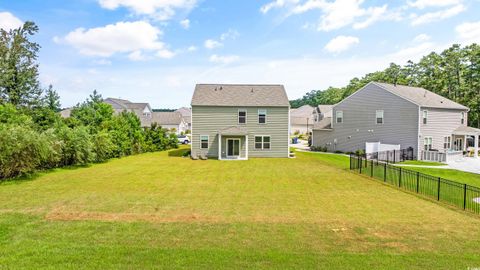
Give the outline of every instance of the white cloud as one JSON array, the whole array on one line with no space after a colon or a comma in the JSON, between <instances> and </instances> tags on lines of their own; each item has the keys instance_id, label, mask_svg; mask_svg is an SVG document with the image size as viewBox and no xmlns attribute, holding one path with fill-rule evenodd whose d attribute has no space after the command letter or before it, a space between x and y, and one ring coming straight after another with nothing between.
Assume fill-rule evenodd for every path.
<instances>
[{"instance_id":1,"label":"white cloud","mask_svg":"<svg viewBox=\"0 0 480 270\"><path fill-rule=\"evenodd\" d=\"M185 29L189 29L190 27L190 21L189 19L185 19L185 20L180 21L180 25Z\"/></svg>"},{"instance_id":2,"label":"white cloud","mask_svg":"<svg viewBox=\"0 0 480 270\"><path fill-rule=\"evenodd\" d=\"M205 48L210 49L214 49L220 47L224 46L223 45L223 44L217 41L212 39L209 39L204 42L204 44Z\"/></svg>"},{"instance_id":3,"label":"white cloud","mask_svg":"<svg viewBox=\"0 0 480 270\"><path fill-rule=\"evenodd\" d=\"M420 34L416 36L413 41L415 43L420 43L429 41L432 38L429 35L425 34Z\"/></svg>"},{"instance_id":4,"label":"white cloud","mask_svg":"<svg viewBox=\"0 0 480 270\"><path fill-rule=\"evenodd\" d=\"M12 13L8 12L0 12L0 28L5 30L7 31L21 27L23 23L19 18L15 17Z\"/></svg>"},{"instance_id":5,"label":"white cloud","mask_svg":"<svg viewBox=\"0 0 480 270\"><path fill-rule=\"evenodd\" d=\"M188 52L193 52L197 50L197 47L192 45L193 46L189 46L187 49Z\"/></svg>"},{"instance_id":6,"label":"white cloud","mask_svg":"<svg viewBox=\"0 0 480 270\"><path fill-rule=\"evenodd\" d=\"M171 51L167 49L161 49L163 50L159 50L156 54L156 56L161 57L159 58L169 59L173 58L176 54L176 53Z\"/></svg>"},{"instance_id":7,"label":"white cloud","mask_svg":"<svg viewBox=\"0 0 480 270\"><path fill-rule=\"evenodd\" d=\"M275 8L280 8L284 7L289 4L295 4L299 2L299 0L276 0L263 5L260 9L260 11L264 14L268 13L271 10Z\"/></svg>"},{"instance_id":8,"label":"white cloud","mask_svg":"<svg viewBox=\"0 0 480 270\"><path fill-rule=\"evenodd\" d=\"M396 11L390 11L387 4L380 6L371 6L367 8L361 7L365 0L337 0L333 1L319 0L307 0L307 1L300 3L296 1L296 5L289 5L290 9L288 12L287 16L302 14L314 10L320 10L321 14L317 28L320 31L330 31L342 28L353 24L353 29L363 29L379 21L396 20L400 20L400 14ZM284 7L288 6L284 4L282 5L275 5L275 7Z\"/></svg>"},{"instance_id":9,"label":"white cloud","mask_svg":"<svg viewBox=\"0 0 480 270\"><path fill-rule=\"evenodd\" d=\"M448 6L457 5L461 3L463 1L459 0L418 0L414 1L408 1L408 5L416 8L421 9L433 7L444 7Z\"/></svg>"},{"instance_id":10,"label":"white cloud","mask_svg":"<svg viewBox=\"0 0 480 270\"><path fill-rule=\"evenodd\" d=\"M421 15L412 14L412 20L411 24L414 26L433 22L449 18L457 15L462 12L466 10L465 6L461 4L460 4L438 11L425 13Z\"/></svg>"},{"instance_id":11,"label":"white cloud","mask_svg":"<svg viewBox=\"0 0 480 270\"><path fill-rule=\"evenodd\" d=\"M468 43L480 43L480 21L476 21L478 22L468 22L458 25L455 29L459 37L461 42Z\"/></svg>"},{"instance_id":12,"label":"white cloud","mask_svg":"<svg viewBox=\"0 0 480 270\"><path fill-rule=\"evenodd\" d=\"M223 46L223 42L227 40L234 40L239 36L239 32L233 29L229 29L228 31L220 35L219 41L218 41L214 39L207 39L204 43L205 48L209 49L213 49L218 48Z\"/></svg>"},{"instance_id":13,"label":"white cloud","mask_svg":"<svg viewBox=\"0 0 480 270\"><path fill-rule=\"evenodd\" d=\"M220 56L213 54L209 59L210 62L224 64L229 64L235 62L239 60L239 56L233 55L224 56Z\"/></svg>"},{"instance_id":14,"label":"white cloud","mask_svg":"<svg viewBox=\"0 0 480 270\"><path fill-rule=\"evenodd\" d=\"M105 59L97 59L93 61L94 64L99 65L110 65L113 63L109 60Z\"/></svg>"},{"instance_id":15,"label":"white cloud","mask_svg":"<svg viewBox=\"0 0 480 270\"><path fill-rule=\"evenodd\" d=\"M89 29L79 28L69 33L62 39L56 37L56 41L68 44L78 49L81 54L92 56L109 57L117 53L130 53L129 58L135 60L139 60L145 51L160 51L165 50L165 45L159 39L162 33L159 29L144 21L138 21L134 22L120 22L102 27L93 28Z\"/></svg>"},{"instance_id":16,"label":"white cloud","mask_svg":"<svg viewBox=\"0 0 480 270\"><path fill-rule=\"evenodd\" d=\"M128 58L133 61L143 61L147 59L146 57L141 50L138 50L133 52L128 55Z\"/></svg>"},{"instance_id":17,"label":"white cloud","mask_svg":"<svg viewBox=\"0 0 480 270\"><path fill-rule=\"evenodd\" d=\"M195 0L98 0L100 6L106 9L114 10L121 7L124 7L130 10L137 15L148 15L157 19L162 20L167 20L174 16L176 9L181 9L190 10L196 5L197 1Z\"/></svg>"},{"instance_id":18,"label":"white cloud","mask_svg":"<svg viewBox=\"0 0 480 270\"><path fill-rule=\"evenodd\" d=\"M351 36L339 36L329 41L325 47L325 50L332 53L337 53L345 51L349 49L360 42L359 38Z\"/></svg>"}]
</instances>

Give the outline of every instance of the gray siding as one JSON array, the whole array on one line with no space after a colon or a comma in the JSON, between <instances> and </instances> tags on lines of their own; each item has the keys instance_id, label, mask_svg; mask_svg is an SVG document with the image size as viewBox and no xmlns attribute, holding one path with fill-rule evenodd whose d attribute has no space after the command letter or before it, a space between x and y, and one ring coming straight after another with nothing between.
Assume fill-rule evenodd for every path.
<instances>
[{"instance_id":1,"label":"gray siding","mask_svg":"<svg viewBox=\"0 0 480 270\"><path fill-rule=\"evenodd\" d=\"M387 144L400 144L402 148L414 147L416 153L418 145L418 132L419 110L418 106L383 89L373 84L369 84L364 89L360 90L333 108L333 131L326 131L314 130L313 135L313 146L327 146L329 151L334 151L353 152L360 149L365 149L365 142L379 142ZM376 110L384 110L384 124L376 124ZM343 111L343 123L335 123L335 119L336 111ZM337 144L333 144L336 138Z\"/></svg>"},{"instance_id":2,"label":"gray siding","mask_svg":"<svg viewBox=\"0 0 480 270\"><path fill-rule=\"evenodd\" d=\"M423 123L423 112L420 113L420 133L419 148L423 150L424 144L424 137L432 137L432 148L439 150L444 150L444 138L447 137L452 136L452 132L459 127L462 126L461 121L461 114L462 110L445 109L435 108L421 108L422 111L427 109L428 113L428 118L426 126ZM462 125L467 126L467 111L463 111L465 112L465 123ZM453 139L451 145L453 148Z\"/></svg>"},{"instance_id":3,"label":"gray siding","mask_svg":"<svg viewBox=\"0 0 480 270\"><path fill-rule=\"evenodd\" d=\"M248 132L248 147L249 157L288 157L289 147L288 123L289 107L230 107L208 106L192 106L192 141L191 148L194 156L204 151L209 157L218 157L218 131L228 127L235 126L244 127ZM271 138L271 150L256 150L254 147L254 139L255 135L269 135ZM247 124L238 124L238 109L247 109ZM267 109L267 124L258 124L258 109ZM209 135L209 149L200 149L200 135ZM227 143L222 139L222 154L226 153L225 145ZM246 148L242 141L242 149Z\"/></svg>"}]
</instances>

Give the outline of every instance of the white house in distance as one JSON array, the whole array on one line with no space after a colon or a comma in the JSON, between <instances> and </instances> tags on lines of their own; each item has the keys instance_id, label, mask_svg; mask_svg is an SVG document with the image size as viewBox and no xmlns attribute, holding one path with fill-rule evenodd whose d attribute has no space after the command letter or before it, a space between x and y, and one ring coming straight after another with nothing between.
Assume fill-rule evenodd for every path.
<instances>
[{"instance_id":1,"label":"white house in distance","mask_svg":"<svg viewBox=\"0 0 480 270\"><path fill-rule=\"evenodd\" d=\"M156 123L159 125L163 128L170 129L168 130L173 131L177 134L182 134L186 132L188 128L188 125L184 119L181 113L174 111L176 112L153 112L151 123Z\"/></svg>"},{"instance_id":2,"label":"white house in distance","mask_svg":"<svg viewBox=\"0 0 480 270\"><path fill-rule=\"evenodd\" d=\"M326 147L328 151L352 152L366 148L366 143L378 143L392 145L399 145L401 149L413 148L416 158L430 160L434 156L436 161L446 161L448 156L462 156L464 152L468 152L478 158L480 129L467 126L469 108L422 88L399 85L371 82L333 107L332 112L333 117L326 117L314 125L312 145L316 147Z\"/></svg>"}]
</instances>

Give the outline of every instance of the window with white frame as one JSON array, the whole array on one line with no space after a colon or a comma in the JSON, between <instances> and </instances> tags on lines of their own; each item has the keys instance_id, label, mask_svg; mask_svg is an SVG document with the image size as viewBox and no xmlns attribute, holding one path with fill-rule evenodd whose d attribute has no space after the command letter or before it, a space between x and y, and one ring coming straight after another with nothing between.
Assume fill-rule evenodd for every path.
<instances>
[{"instance_id":1,"label":"window with white frame","mask_svg":"<svg viewBox=\"0 0 480 270\"><path fill-rule=\"evenodd\" d=\"M463 125L465 122L465 112L461 112L461 124Z\"/></svg>"},{"instance_id":2,"label":"window with white frame","mask_svg":"<svg viewBox=\"0 0 480 270\"><path fill-rule=\"evenodd\" d=\"M343 123L343 111L336 111L336 123Z\"/></svg>"},{"instance_id":3,"label":"window with white frame","mask_svg":"<svg viewBox=\"0 0 480 270\"><path fill-rule=\"evenodd\" d=\"M201 149L208 149L209 143L209 136L207 135L201 135L200 137L201 145Z\"/></svg>"},{"instance_id":4,"label":"window with white frame","mask_svg":"<svg viewBox=\"0 0 480 270\"><path fill-rule=\"evenodd\" d=\"M267 114L267 110L265 109L259 109L258 112L258 123L263 124L267 123L266 122Z\"/></svg>"},{"instance_id":5,"label":"window with white frame","mask_svg":"<svg viewBox=\"0 0 480 270\"><path fill-rule=\"evenodd\" d=\"M449 136L445 137L444 138L444 149L448 149L447 150L451 148L451 137Z\"/></svg>"},{"instance_id":6,"label":"window with white frame","mask_svg":"<svg viewBox=\"0 0 480 270\"><path fill-rule=\"evenodd\" d=\"M377 110L376 113L376 124L383 124L384 122L384 111L382 110Z\"/></svg>"},{"instance_id":7,"label":"window with white frame","mask_svg":"<svg viewBox=\"0 0 480 270\"><path fill-rule=\"evenodd\" d=\"M255 149L261 150L262 149L267 149L267 150L271 148L271 140L270 136L255 136Z\"/></svg>"},{"instance_id":8,"label":"window with white frame","mask_svg":"<svg viewBox=\"0 0 480 270\"><path fill-rule=\"evenodd\" d=\"M432 137L425 137L424 140L424 150L428 151L431 150L432 150L432 145L433 141Z\"/></svg>"},{"instance_id":9,"label":"window with white frame","mask_svg":"<svg viewBox=\"0 0 480 270\"><path fill-rule=\"evenodd\" d=\"M246 109L240 109L238 112L238 123L241 124L246 124L247 118L247 113Z\"/></svg>"},{"instance_id":10,"label":"window with white frame","mask_svg":"<svg viewBox=\"0 0 480 270\"><path fill-rule=\"evenodd\" d=\"M423 112L423 124L424 124L426 125L428 121L428 112L429 111L425 110Z\"/></svg>"}]
</instances>

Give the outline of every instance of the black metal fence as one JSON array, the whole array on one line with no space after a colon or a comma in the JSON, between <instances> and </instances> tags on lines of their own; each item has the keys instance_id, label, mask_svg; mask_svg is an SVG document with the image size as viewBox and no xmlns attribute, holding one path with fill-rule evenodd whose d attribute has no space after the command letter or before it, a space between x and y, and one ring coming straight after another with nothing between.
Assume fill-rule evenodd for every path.
<instances>
[{"instance_id":1,"label":"black metal fence","mask_svg":"<svg viewBox=\"0 0 480 270\"><path fill-rule=\"evenodd\" d=\"M386 151L376 152L364 155L369 159L373 159L377 161L380 161L388 163L393 163L402 162L408 160L413 160L415 159L414 150L413 148L407 148L409 149L405 149Z\"/></svg>"},{"instance_id":2,"label":"black metal fence","mask_svg":"<svg viewBox=\"0 0 480 270\"><path fill-rule=\"evenodd\" d=\"M480 188L433 176L396 166L387 164L378 160L368 159L364 156L360 156L352 154L350 157L350 169L392 185L396 187L423 195L476 213L480 213Z\"/></svg>"}]
</instances>

